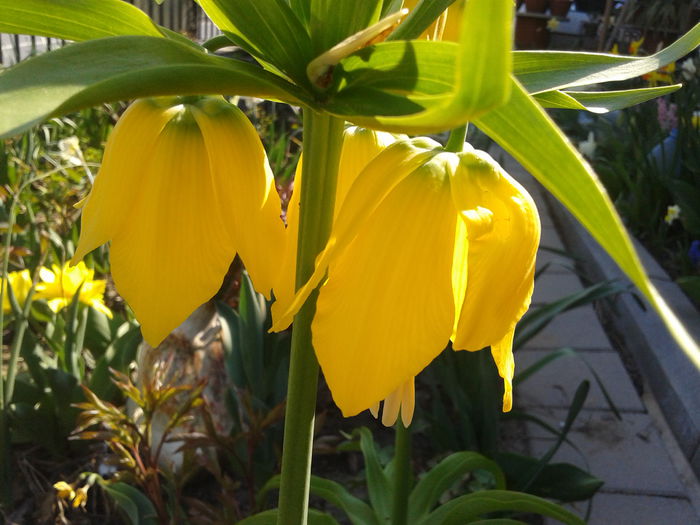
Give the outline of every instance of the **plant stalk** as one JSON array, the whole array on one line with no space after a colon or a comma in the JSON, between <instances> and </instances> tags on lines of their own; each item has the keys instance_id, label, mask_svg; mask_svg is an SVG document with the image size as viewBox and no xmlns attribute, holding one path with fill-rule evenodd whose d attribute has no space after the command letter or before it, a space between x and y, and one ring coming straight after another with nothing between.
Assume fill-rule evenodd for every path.
<instances>
[{"instance_id":1,"label":"plant stalk","mask_svg":"<svg viewBox=\"0 0 700 525\"><path fill-rule=\"evenodd\" d=\"M464 124L464 125L454 129L451 131L446 145L444 149L449 152L457 153L462 152L464 143L466 139L467 134L468 124Z\"/></svg>"},{"instance_id":2,"label":"plant stalk","mask_svg":"<svg viewBox=\"0 0 700 525\"><path fill-rule=\"evenodd\" d=\"M408 513L409 494L411 489L411 439L410 430L406 428L400 418L395 425L395 443L394 460L391 525L407 525Z\"/></svg>"},{"instance_id":3,"label":"plant stalk","mask_svg":"<svg viewBox=\"0 0 700 525\"><path fill-rule=\"evenodd\" d=\"M278 525L305 525L307 521L313 433L319 367L311 344L311 324L315 311L317 292L312 293L295 317L291 345L290 367L285 422L278 516ZM344 121L304 109L304 127L302 176L298 246L296 265L296 288L302 286L313 273L315 258L325 245L331 230Z\"/></svg>"}]
</instances>

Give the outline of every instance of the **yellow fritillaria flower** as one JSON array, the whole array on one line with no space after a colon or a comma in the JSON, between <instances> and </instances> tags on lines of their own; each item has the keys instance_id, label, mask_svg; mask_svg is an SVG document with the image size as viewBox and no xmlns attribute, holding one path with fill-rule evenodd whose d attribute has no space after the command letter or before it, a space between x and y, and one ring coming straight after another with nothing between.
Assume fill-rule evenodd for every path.
<instances>
[{"instance_id":1,"label":"yellow fritillaria flower","mask_svg":"<svg viewBox=\"0 0 700 525\"><path fill-rule=\"evenodd\" d=\"M533 290L535 258L541 228L534 201L489 155L466 146L462 153L446 153L431 139L400 140L387 148L362 171L344 199L326 249L318 256L315 271L308 283L302 287L284 315L274 320L273 330L286 327L296 311L328 272L320 291L312 328L314 349L336 403L345 416L352 416L385 400L383 422L392 425L400 413L405 425L411 421L413 409L413 378L453 340L453 349L476 351L489 346L505 386L503 410L510 410L512 403L513 356L512 343L515 324L527 310Z\"/></svg>"},{"instance_id":2,"label":"yellow fritillaria flower","mask_svg":"<svg viewBox=\"0 0 700 525\"><path fill-rule=\"evenodd\" d=\"M113 313L104 303L104 295L106 284L106 280L94 280L94 271L86 266L83 261L75 266L71 266L67 263L61 267L57 265L52 265L51 269L43 267L38 270L41 281L36 287L37 298L46 299L49 307L53 312L58 312L69 305L79 289L79 301L96 309L111 318Z\"/></svg>"},{"instance_id":3,"label":"yellow fritillaria flower","mask_svg":"<svg viewBox=\"0 0 700 525\"><path fill-rule=\"evenodd\" d=\"M355 126L350 126L344 130L343 141L339 163L334 211L335 218L347 193L359 174L369 162L388 146L397 140L397 136L387 132L380 132ZM301 173L302 159L300 159L296 169L294 181L294 188L287 211L286 250L279 279L274 288L275 300L271 308L273 318L282 314L294 298L295 284L297 241L299 224L299 209L302 179Z\"/></svg>"},{"instance_id":4,"label":"yellow fritillaria flower","mask_svg":"<svg viewBox=\"0 0 700 525\"><path fill-rule=\"evenodd\" d=\"M98 246L111 241L110 257L112 273L117 289L132 308L141 324L144 337L151 346L156 346L193 311L216 293L236 252L240 255L257 289L269 298L284 249L284 226L280 218L281 208L263 146L253 126L239 109L219 97L173 97L138 100L123 115L108 140L101 169L83 208L81 233L73 264Z\"/></svg>"},{"instance_id":5,"label":"yellow fritillaria flower","mask_svg":"<svg viewBox=\"0 0 700 525\"><path fill-rule=\"evenodd\" d=\"M3 312L8 313L12 311L12 308L9 295L8 282L11 288L18 305L22 307L25 302L32 285L32 279L29 270L20 270L22 271L9 272L7 281L5 283L3 299Z\"/></svg>"}]
</instances>

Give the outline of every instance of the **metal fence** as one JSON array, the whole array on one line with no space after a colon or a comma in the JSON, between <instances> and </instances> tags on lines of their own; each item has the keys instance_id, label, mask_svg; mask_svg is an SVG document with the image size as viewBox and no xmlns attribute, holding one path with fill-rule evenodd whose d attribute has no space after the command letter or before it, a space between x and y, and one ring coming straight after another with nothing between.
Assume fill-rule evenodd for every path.
<instances>
[{"instance_id":1,"label":"metal fence","mask_svg":"<svg viewBox=\"0 0 700 525\"><path fill-rule=\"evenodd\" d=\"M183 33L200 42L207 40L221 33L208 18L194 0L169 0L159 5L152 0L122 0L134 5L146 13L159 25L175 31ZM51 50L66 45L66 41L61 39L22 35L0 34L0 63L4 66L9 66L36 54Z\"/></svg>"}]
</instances>

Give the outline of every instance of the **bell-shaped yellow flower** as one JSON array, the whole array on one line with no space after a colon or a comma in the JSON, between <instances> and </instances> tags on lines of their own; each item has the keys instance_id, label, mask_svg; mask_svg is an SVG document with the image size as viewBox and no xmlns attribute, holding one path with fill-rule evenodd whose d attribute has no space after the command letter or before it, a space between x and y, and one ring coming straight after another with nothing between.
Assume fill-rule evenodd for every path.
<instances>
[{"instance_id":1,"label":"bell-shaped yellow flower","mask_svg":"<svg viewBox=\"0 0 700 525\"><path fill-rule=\"evenodd\" d=\"M5 285L3 299L3 312L8 313L12 311L8 287L8 282L17 303L22 308L32 285L32 279L29 270L22 270L20 271L10 272Z\"/></svg>"},{"instance_id":2,"label":"bell-shaped yellow flower","mask_svg":"<svg viewBox=\"0 0 700 525\"><path fill-rule=\"evenodd\" d=\"M371 130L355 126L349 126L344 130L336 189L336 194L334 212L335 217L348 191L359 174L369 162L388 146L397 140L397 136L390 133ZM295 174L294 183L294 189L287 209L286 250L279 278L274 288L275 298L271 311L273 319L282 314L294 298L295 284L297 241L299 224L299 206L301 193L302 175L302 159L300 158Z\"/></svg>"},{"instance_id":3,"label":"bell-shaped yellow flower","mask_svg":"<svg viewBox=\"0 0 700 525\"><path fill-rule=\"evenodd\" d=\"M38 270L41 281L36 288L38 298L47 299L48 306L52 311L57 312L70 305L75 295L79 293L78 300L83 303L96 309L111 318L113 313L104 303L104 296L106 284L106 280L94 280L94 271L86 267L83 261L72 267L68 262L64 266L52 265L51 269L43 267Z\"/></svg>"},{"instance_id":4,"label":"bell-shaped yellow flower","mask_svg":"<svg viewBox=\"0 0 700 525\"><path fill-rule=\"evenodd\" d=\"M111 241L110 257L112 273L117 289L133 309L148 343L155 347L193 311L216 293L236 252L240 255L257 289L269 298L284 249L284 227L280 217L280 204L264 149L254 128L242 112L220 97L175 97L138 100L123 115L108 140L101 169L83 208L81 234L73 263L106 241Z\"/></svg>"},{"instance_id":5,"label":"bell-shaped yellow flower","mask_svg":"<svg viewBox=\"0 0 700 525\"><path fill-rule=\"evenodd\" d=\"M312 330L314 347L335 402L347 417L384 402L383 423L392 425L400 411L405 425L411 421L414 401L413 378L452 341L455 350L479 350L489 345L505 385L503 410L511 409L511 380L513 375L512 340L515 324L529 305L533 284L535 255L540 233L539 219L532 197L487 154L466 146L462 153L447 153L429 138L395 142L366 166L350 189L337 216L328 245L317 259L315 271L308 283L299 290L289 310L274 323L273 329L282 329L327 272L327 278L320 289Z\"/></svg>"}]
</instances>

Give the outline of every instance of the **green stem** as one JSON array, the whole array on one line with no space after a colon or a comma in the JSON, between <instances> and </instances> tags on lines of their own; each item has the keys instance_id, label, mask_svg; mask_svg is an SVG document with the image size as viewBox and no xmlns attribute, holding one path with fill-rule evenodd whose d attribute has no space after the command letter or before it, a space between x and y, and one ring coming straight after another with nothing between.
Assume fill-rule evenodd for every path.
<instances>
[{"instance_id":1,"label":"green stem","mask_svg":"<svg viewBox=\"0 0 700 525\"><path fill-rule=\"evenodd\" d=\"M463 145L466 139L468 124L464 124L464 125L454 129L451 131L446 145L445 150L449 152L453 152L457 153L463 151Z\"/></svg>"},{"instance_id":2,"label":"green stem","mask_svg":"<svg viewBox=\"0 0 700 525\"><path fill-rule=\"evenodd\" d=\"M405 427L400 419L395 426L395 441L392 502L392 508L391 525L406 525L408 516L409 493L411 489L411 439L410 430Z\"/></svg>"},{"instance_id":3,"label":"green stem","mask_svg":"<svg viewBox=\"0 0 700 525\"><path fill-rule=\"evenodd\" d=\"M311 343L311 322L314 316L317 292L313 292L295 318L291 346L289 378L285 423L278 517L277 525L305 525L307 520L313 432L318 374L319 367ZM296 267L296 287L303 285L313 272L315 258L323 248L329 236L332 223L339 160L344 121L306 109L304 113L304 131L300 218Z\"/></svg>"},{"instance_id":4,"label":"green stem","mask_svg":"<svg viewBox=\"0 0 700 525\"><path fill-rule=\"evenodd\" d=\"M11 501L11 455L8 414L10 398L5 395L5 389L12 385L4 379L4 311L0 307L0 506L6 511L10 511ZM4 298L7 293L7 286L12 233L14 228L16 211L16 199L14 197L10 206L2 260L2 283L0 287L0 301L4 302Z\"/></svg>"}]
</instances>

